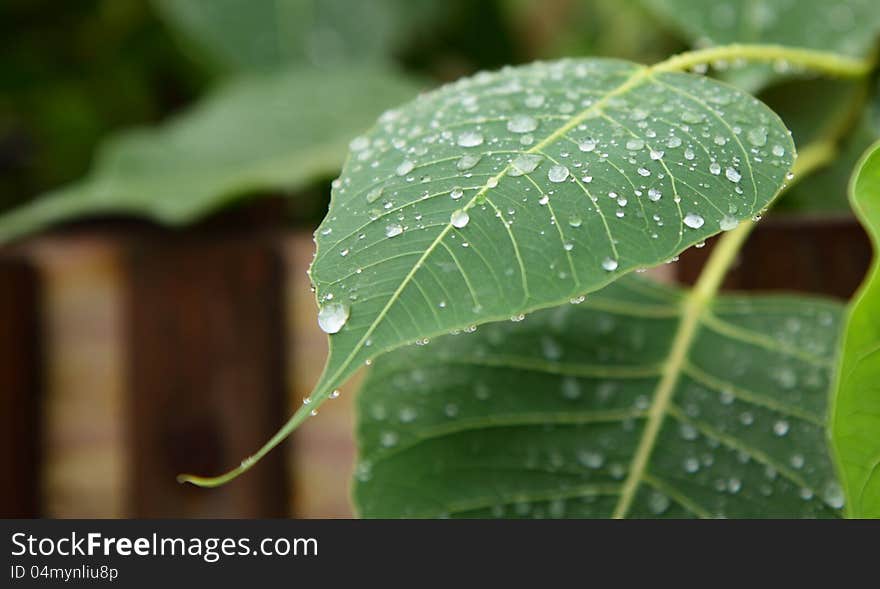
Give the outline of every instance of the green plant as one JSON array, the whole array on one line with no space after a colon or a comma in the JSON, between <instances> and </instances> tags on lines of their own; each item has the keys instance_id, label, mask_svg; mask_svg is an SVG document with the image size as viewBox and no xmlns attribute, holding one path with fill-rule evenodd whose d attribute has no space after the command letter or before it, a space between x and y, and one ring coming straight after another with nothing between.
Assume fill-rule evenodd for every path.
<instances>
[{"instance_id":1,"label":"green plant","mask_svg":"<svg viewBox=\"0 0 880 589\"><path fill-rule=\"evenodd\" d=\"M111 146L87 182L0 219L0 237L7 239L64 218L99 210L133 211L173 223L187 222L248 191L310 182L335 168L343 137L351 151L333 190L328 214L316 233L317 252L310 273L331 351L323 375L305 404L263 448L226 474L213 478L185 475L180 479L204 486L222 485L246 471L311 415L357 370L376 361L359 396L361 454L355 481L355 502L365 516L701 516L878 516L876 401L869 388L877 364L863 355L877 344L869 284L848 313L836 302L801 296L719 295L719 287L755 223L788 190L789 209L813 209L816 187L837 191L860 149L874 137L871 46L880 28L880 16L868 0L802 5L786 0L730 1L710 11L696 0L644 0L643 4L700 48L647 66L620 59L566 59L503 69L453 82L383 114L371 130L351 138L364 117L413 90L411 81L348 75L348 71L380 71L397 39L385 35L360 54L345 33L331 74L313 72L310 84L336 99L345 86L371 95L368 107L335 127L339 102L304 101L318 113L283 115L290 132L315 123L298 141L279 141L264 152L250 149L277 120L250 110L290 91L281 80L302 84L301 61L315 53L306 46L248 50L251 37L220 34L230 19L161 2L165 12L208 58L231 72L258 68L203 107L164 128ZM689 290L661 286L630 274L677 259L681 252L723 232L697 284ZM876 190L876 158L868 155L854 184L853 205L870 227ZM221 150L215 159L209 145L237 129L252 130L240 153ZM834 461L828 447L828 390L839 381L833 413ZM309 3L290 2L278 7L312 6L315 24L335 22ZM838 334L847 322L838 367ZM199 166L181 166L188 156Z\"/></svg>"}]
</instances>

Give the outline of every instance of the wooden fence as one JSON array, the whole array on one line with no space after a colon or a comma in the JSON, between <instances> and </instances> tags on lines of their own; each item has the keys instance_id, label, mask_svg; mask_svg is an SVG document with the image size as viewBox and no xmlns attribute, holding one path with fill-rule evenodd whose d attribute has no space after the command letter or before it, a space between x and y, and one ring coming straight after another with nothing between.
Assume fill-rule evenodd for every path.
<instances>
[{"instance_id":1,"label":"wooden fence","mask_svg":"<svg viewBox=\"0 0 880 589\"><path fill-rule=\"evenodd\" d=\"M232 467L274 433L315 382L326 352L325 336L316 328L314 304L305 273L312 254L311 236L304 232L228 227L178 232L125 226L71 229L38 238L0 253L0 457L5 470L0 505L4 517L320 517L349 516L348 479L353 461L351 385L315 419L303 426L283 449L273 453L246 476L221 489L203 490L175 483L178 472L214 473ZM759 225L726 284L744 290L796 290L848 297L858 285L871 257L870 243L854 220L770 220ZM693 282L712 244L687 251L672 271L684 282Z\"/></svg>"}]
</instances>

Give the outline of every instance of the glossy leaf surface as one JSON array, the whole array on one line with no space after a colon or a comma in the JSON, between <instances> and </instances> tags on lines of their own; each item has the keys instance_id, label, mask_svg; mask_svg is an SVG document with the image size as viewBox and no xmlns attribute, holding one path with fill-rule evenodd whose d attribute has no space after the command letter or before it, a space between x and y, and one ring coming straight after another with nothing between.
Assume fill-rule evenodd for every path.
<instances>
[{"instance_id":1,"label":"glossy leaf surface","mask_svg":"<svg viewBox=\"0 0 880 589\"><path fill-rule=\"evenodd\" d=\"M880 251L880 145L875 144L857 165L853 176L850 195L853 208L872 239L875 255L872 267L860 290L851 303L842 340L832 423L832 440L847 496L849 516L859 518L880 518L880 263L877 256Z\"/></svg>"},{"instance_id":2,"label":"glossy leaf surface","mask_svg":"<svg viewBox=\"0 0 880 589\"><path fill-rule=\"evenodd\" d=\"M826 444L825 416L840 305L822 300L784 296L719 296L706 306L686 356L675 358L675 334L686 319L683 292L628 277L588 297L585 302L537 312L520 322L503 322L481 327L475 334L443 337L422 348L406 348L378 359L358 397L360 458L356 474L355 500L363 516L376 517L837 517L843 501ZM649 446L643 467L638 460L650 415L661 414L660 428ZM669 370L676 371L677 380L668 399L661 392ZM625 483L631 476L635 483L628 492Z\"/></svg>"}]
</instances>

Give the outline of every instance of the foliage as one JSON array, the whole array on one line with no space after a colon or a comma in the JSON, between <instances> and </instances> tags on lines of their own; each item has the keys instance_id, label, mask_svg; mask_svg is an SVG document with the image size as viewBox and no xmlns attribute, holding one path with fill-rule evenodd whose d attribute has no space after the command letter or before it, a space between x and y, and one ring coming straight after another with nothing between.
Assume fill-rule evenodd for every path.
<instances>
[{"instance_id":1,"label":"foliage","mask_svg":"<svg viewBox=\"0 0 880 589\"><path fill-rule=\"evenodd\" d=\"M684 303L691 294L626 277L587 298L587 302L540 311L517 323L493 323L472 336L445 336L429 346L400 350L381 359L358 395L360 459L354 498L364 516L469 517L777 517L837 515L843 501L824 438L827 395L840 308L836 303L788 296L723 296L707 301L698 316L699 325L684 356L676 357L675 332L692 308ZM656 433L649 428L655 418L661 421ZM668 392L661 406L652 400Z\"/></svg>"},{"instance_id":2,"label":"foliage","mask_svg":"<svg viewBox=\"0 0 880 589\"><path fill-rule=\"evenodd\" d=\"M847 515L878 515L876 405L871 384L877 363L864 354L876 345L870 280L851 308L843 341L833 432L843 485L838 484L825 442L828 383L832 381L840 311L837 304L808 297L719 295L720 284L757 219L797 180L781 206L792 211L840 210L844 183L857 154L877 136L873 52L880 24L873 0L728 0L714 4L694 0L568 1L496 0L489 2L278 0L273 2L152 0L185 51L223 78L203 100L157 127L124 134L102 146L90 175L0 217L0 241L9 241L59 221L108 212L142 215L170 224L191 223L235 200L284 189L291 194L336 173L328 215L316 233L317 254L310 272L319 305L318 323L330 336L330 357L313 394L277 435L241 466L217 478L181 477L206 487L225 483L248 469L319 408L354 371L377 360L360 400L361 459L355 496L364 516L838 516L845 503ZM696 287L685 291L655 285L627 274L674 260L681 251L723 232ZM853 206L872 231L877 155L865 158L853 186ZM582 51L596 56L539 62L461 77L483 67ZM461 78L400 106L431 80ZM682 40L700 49L664 59Z\"/></svg>"},{"instance_id":3,"label":"foliage","mask_svg":"<svg viewBox=\"0 0 880 589\"><path fill-rule=\"evenodd\" d=\"M277 187L294 189L334 173L339 168L351 136L371 122L388 104L408 98L416 94L416 85L396 72L375 67L353 67L331 73L297 68L269 74L252 74L235 78L215 90L195 108L157 128L130 131L106 143L98 155L92 173L82 181L53 192L0 217L0 241L8 240L58 221L98 212L138 214L171 224L190 222L244 194ZM355 105L350 104L350 95L362 94Z\"/></svg>"},{"instance_id":4,"label":"foliage","mask_svg":"<svg viewBox=\"0 0 880 589\"><path fill-rule=\"evenodd\" d=\"M880 517L880 362L877 357L880 346L880 263L877 257L880 246L880 145L876 145L867 151L857 166L853 175L850 194L853 208L869 233L875 247L875 259L866 280L852 302L847 317L842 342L837 384L831 424L832 445L839 464L846 493L848 515L857 518Z\"/></svg>"}]
</instances>

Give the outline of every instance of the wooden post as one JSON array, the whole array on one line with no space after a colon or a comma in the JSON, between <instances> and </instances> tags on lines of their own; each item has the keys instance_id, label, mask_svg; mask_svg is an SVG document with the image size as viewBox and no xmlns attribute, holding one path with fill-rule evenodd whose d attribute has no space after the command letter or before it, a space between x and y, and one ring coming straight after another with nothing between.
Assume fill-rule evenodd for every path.
<instances>
[{"instance_id":1,"label":"wooden post","mask_svg":"<svg viewBox=\"0 0 880 589\"><path fill-rule=\"evenodd\" d=\"M4 470L3 482L0 486L0 517L39 517L41 513L40 455L41 357L39 311L40 307L38 278L34 269L24 262L5 258L0 260L0 464Z\"/></svg>"},{"instance_id":2,"label":"wooden post","mask_svg":"<svg viewBox=\"0 0 880 589\"><path fill-rule=\"evenodd\" d=\"M748 290L780 290L821 294L847 299L854 293L863 279L872 257L872 249L867 236L854 218L825 219L777 216L761 221L751 235L739 255L739 262L728 275L724 283L725 289ZM676 265L678 280L693 285L717 237L703 248L687 250Z\"/></svg>"},{"instance_id":3,"label":"wooden post","mask_svg":"<svg viewBox=\"0 0 880 589\"><path fill-rule=\"evenodd\" d=\"M126 260L128 353L131 437L131 515L138 517L280 517L288 514L284 452L276 450L242 478L218 489L201 489L175 482L177 473L219 474L254 452L286 420L284 353L283 274L282 258L276 248L254 236L237 238L197 233L186 235L162 233L160 237L134 240Z\"/></svg>"}]
</instances>

